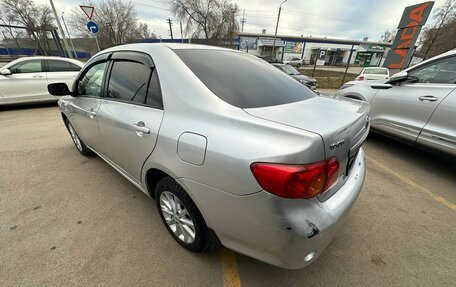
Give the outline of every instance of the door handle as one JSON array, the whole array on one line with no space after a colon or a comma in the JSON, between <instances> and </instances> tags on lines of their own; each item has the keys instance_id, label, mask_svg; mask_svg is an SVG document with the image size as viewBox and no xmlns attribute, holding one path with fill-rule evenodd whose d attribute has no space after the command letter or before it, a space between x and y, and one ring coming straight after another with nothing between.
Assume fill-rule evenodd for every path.
<instances>
[{"instance_id":1,"label":"door handle","mask_svg":"<svg viewBox=\"0 0 456 287\"><path fill-rule=\"evenodd\" d=\"M39 75L34 75L33 78L43 78L43 76Z\"/></svg>"},{"instance_id":2,"label":"door handle","mask_svg":"<svg viewBox=\"0 0 456 287\"><path fill-rule=\"evenodd\" d=\"M88 112L88 114L91 119L95 119L96 115L96 113L92 111Z\"/></svg>"},{"instance_id":3,"label":"door handle","mask_svg":"<svg viewBox=\"0 0 456 287\"><path fill-rule=\"evenodd\" d=\"M438 98L430 95L426 95L428 96L420 96L419 99L421 101L426 101L433 102L438 100Z\"/></svg>"},{"instance_id":4,"label":"door handle","mask_svg":"<svg viewBox=\"0 0 456 287\"><path fill-rule=\"evenodd\" d=\"M150 134L150 129L147 127L146 127L144 122L143 121L139 121L137 124L133 124L132 126L138 136L143 136L145 134Z\"/></svg>"}]
</instances>

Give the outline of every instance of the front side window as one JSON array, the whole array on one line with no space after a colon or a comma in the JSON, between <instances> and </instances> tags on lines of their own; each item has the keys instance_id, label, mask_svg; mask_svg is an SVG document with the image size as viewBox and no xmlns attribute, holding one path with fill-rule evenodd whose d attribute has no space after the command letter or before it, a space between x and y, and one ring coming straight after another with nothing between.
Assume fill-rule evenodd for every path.
<instances>
[{"instance_id":1,"label":"front side window","mask_svg":"<svg viewBox=\"0 0 456 287\"><path fill-rule=\"evenodd\" d=\"M151 69L150 67L138 62L126 61L114 61L109 81L107 97L124 101L142 104L146 104L146 100L148 85L151 73Z\"/></svg>"},{"instance_id":2,"label":"front side window","mask_svg":"<svg viewBox=\"0 0 456 287\"><path fill-rule=\"evenodd\" d=\"M290 65L277 65L277 67L289 75L300 75L300 72L292 66Z\"/></svg>"},{"instance_id":3,"label":"front side window","mask_svg":"<svg viewBox=\"0 0 456 287\"><path fill-rule=\"evenodd\" d=\"M448 57L422 66L409 72L408 75L410 79L406 82L421 83L433 83L452 84L456 84L456 57L455 56L451 57Z\"/></svg>"},{"instance_id":4,"label":"front side window","mask_svg":"<svg viewBox=\"0 0 456 287\"><path fill-rule=\"evenodd\" d=\"M227 103L240 108L253 108L271 106L285 104L309 99L315 97L315 94L309 89L292 78L280 71L272 65L262 60L250 55L233 51L219 50L211 50L181 49L183 50L173 50L190 69L214 94Z\"/></svg>"},{"instance_id":5,"label":"front side window","mask_svg":"<svg viewBox=\"0 0 456 287\"><path fill-rule=\"evenodd\" d=\"M79 71L81 68L78 66L72 63L66 61L56 60L47 60L49 73L50 72L64 72Z\"/></svg>"},{"instance_id":6,"label":"front side window","mask_svg":"<svg viewBox=\"0 0 456 287\"><path fill-rule=\"evenodd\" d=\"M42 60L28 60L16 64L10 67L9 69L13 74L26 73L36 73L43 72L42 64Z\"/></svg>"},{"instance_id":7,"label":"front side window","mask_svg":"<svg viewBox=\"0 0 456 287\"><path fill-rule=\"evenodd\" d=\"M83 95L91 97L102 97L102 84L106 66L106 62L96 64L89 69L78 82L77 87L79 95Z\"/></svg>"}]
</instances>

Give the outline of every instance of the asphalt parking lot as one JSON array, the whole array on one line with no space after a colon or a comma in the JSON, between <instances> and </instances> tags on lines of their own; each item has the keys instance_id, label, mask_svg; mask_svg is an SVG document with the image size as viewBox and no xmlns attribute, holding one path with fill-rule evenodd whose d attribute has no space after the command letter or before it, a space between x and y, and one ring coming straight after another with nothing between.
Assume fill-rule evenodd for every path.
<instances>
[{"instance_id":1,"label":"asphalt parking lot","mask_svg":"<svg viewBox=\"0 0 456 287\"><path fill-rule=\"evenodd\" d=\"M408 286L454 286L456 279L456 161L430 154L378 136L370 136L365 146L368 177L358 201L329 247L315 263L303 270L284 270L218 247L200 254L194 254L183 249L169 236L159 217L153 201L141 192L100 159L96 157L88 158L79 155L62 123L57 106L52 105L0 109L0 286L111 286L115 285L128 286Z\"/></svg>"}]
</instances>

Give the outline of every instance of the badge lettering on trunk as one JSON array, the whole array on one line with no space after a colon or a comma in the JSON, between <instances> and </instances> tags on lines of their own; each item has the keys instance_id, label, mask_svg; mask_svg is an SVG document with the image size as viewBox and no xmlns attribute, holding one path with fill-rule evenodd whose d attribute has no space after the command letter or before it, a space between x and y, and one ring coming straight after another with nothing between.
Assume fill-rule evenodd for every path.
<instances>
[{"instance_id":1,"label":"badge lettering on trunk","mask_svg":"<svg viewBox=\"0 0 456 287\"><path fill-rule=\"evenodd\" d=\"M343 139L339 141L330 145L329 148L330 146L330 150L332 150L344 144L345 142L345 140Z\"/></svg>"}]
</instances>

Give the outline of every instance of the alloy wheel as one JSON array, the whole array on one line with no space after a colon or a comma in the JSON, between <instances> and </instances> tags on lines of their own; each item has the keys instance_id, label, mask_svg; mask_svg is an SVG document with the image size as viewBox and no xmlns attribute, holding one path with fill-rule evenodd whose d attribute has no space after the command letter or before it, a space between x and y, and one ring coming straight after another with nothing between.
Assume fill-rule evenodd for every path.
<instances>
[{"instance_id":1,"label":"alloy wheel","mask_svg":"<svg viewBox=\"0 0 456 287\"><path fill-rule=\"evenodd\" d=\"M196 233L194 223L188 211L184 205L179 198L172 193L168 191L163 191L160 196L160 206L162 214L168 226L177 238L179 238L183 243L190 244L194 242Z\"/></svg>"},{"instance_id":2,"label":"alloy wheel","mask_svg":"<svg viewBox=\"0 0 456 287\"><path fill-rule=\"evenodd\" d=\"M82 151L82 145L80 140L77 134L70 123L68 123L68 127L70 132L70 134L78 150Z\"/></svg>"}]
</instances>

